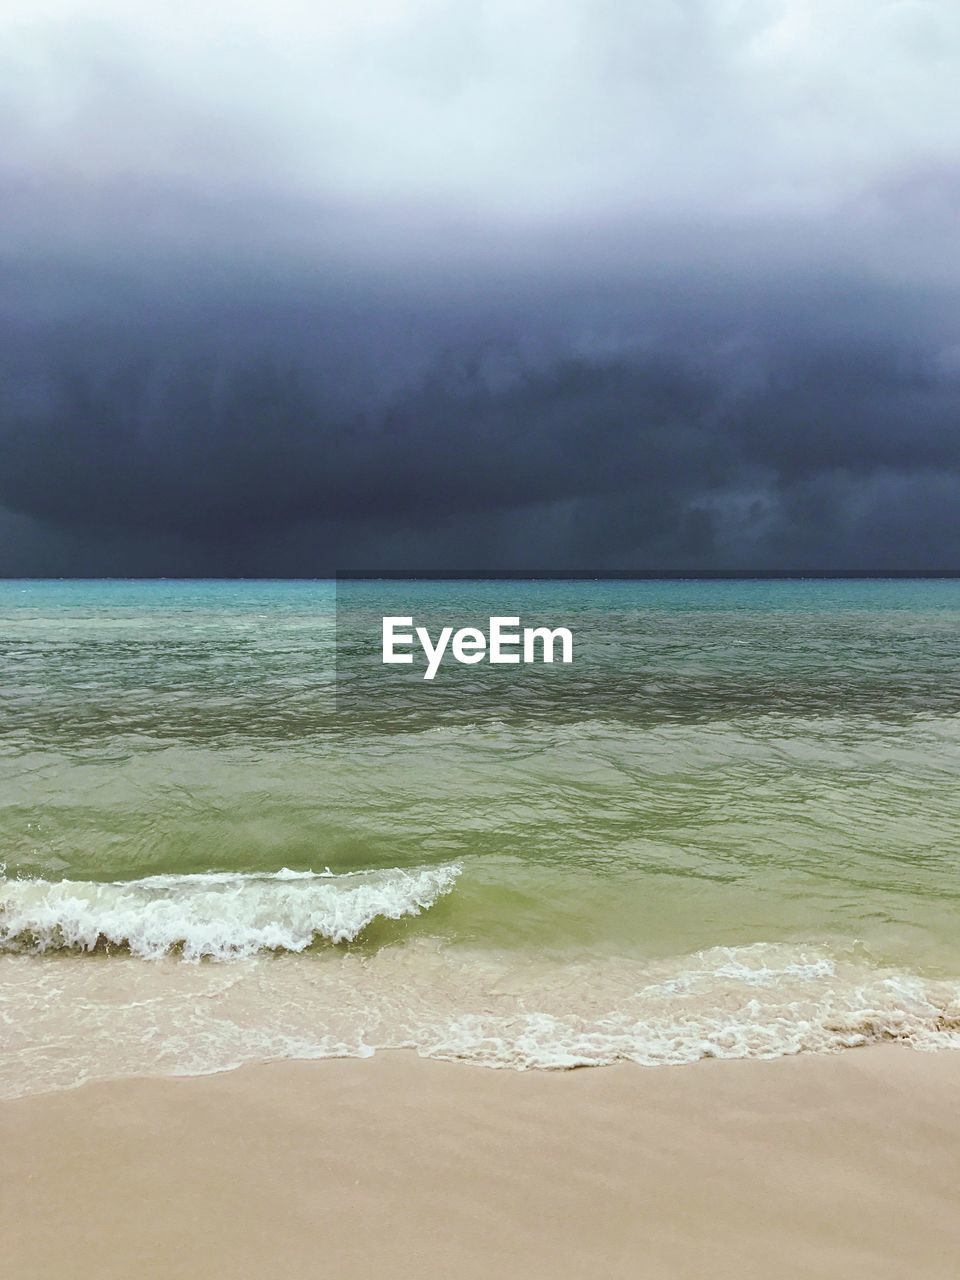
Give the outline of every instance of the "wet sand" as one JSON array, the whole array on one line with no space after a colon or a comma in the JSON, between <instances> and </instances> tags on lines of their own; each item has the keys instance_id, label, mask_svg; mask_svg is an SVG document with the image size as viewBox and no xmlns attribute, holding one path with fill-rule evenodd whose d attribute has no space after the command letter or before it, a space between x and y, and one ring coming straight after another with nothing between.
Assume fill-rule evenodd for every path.
<instances>
[{"instance_id":1,"label":"wet sand","mask_svg":"<svg viewBox=\"0 0 960 1280\"><path fill-rule=\"evenodd\" d=\"M491 1071L385 1052L370 1060L277 1063L194 1079L128 1079L0 1104L0 1237L5 1273L25 1280L96 1276L98 1280L279 1280L335 1276L575 1278L840 1277L860 1270L874 1279L956 1277L960 1251L960 1053L923 1054L892 1046L773 1061L705 1062L686 1067L646 1069L628 1065L563 1073Z\"/></svg>"}]
</instances>

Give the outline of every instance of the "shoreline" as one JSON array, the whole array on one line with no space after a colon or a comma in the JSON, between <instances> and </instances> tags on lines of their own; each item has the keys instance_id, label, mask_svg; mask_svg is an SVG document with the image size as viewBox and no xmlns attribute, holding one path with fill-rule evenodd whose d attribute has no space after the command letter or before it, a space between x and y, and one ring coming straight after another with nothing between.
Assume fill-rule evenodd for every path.
<instances>
[{"instance_id":1,"label":"shoreline","mask_svg":"<svg viewBox=\"0 0 960 1280\"><path fill-rule=\"evenodd\" d=\"M322 1060L409 1049L431 1059L507 1068L564 1068L631 1062L650 1068L698 1062L701 1058L766 1059L895 1042L921 1049L960 1048L960 982L872 963L851 945L758 942L661 957L537 954L534 948L478 948L417 937L367 953L329 948L325 952L262 954L228 963L185 963L168 954L154 959L64 953L0 955L6 1027L0 1063L0 1100L89 1083L147 1076L199 1076L242 1065L291 1060Z\"/></svg>"},{"instance_id":2,"label":"shoreline","mask_svg":"<svg viewBox=\"0 0 960 1280\"><path fill-rule=\"evenodd\" d=\"M960 1052L920 1053L896 1046L874 1046L836 1054L644 1068L631 1064L562 1072L472 1070L393 1049L366 1059L273 1062L200 1077L128 1078L0 1103L4 1195L0 1198L0 1238L10 1274L150 1278L368 1277L375 1267L403 1277L615 1277L841 1277L862 1266L874 1277L953 1277L960 1244L955 1186L960 1185Z\"/></svg>"}]
</instances>

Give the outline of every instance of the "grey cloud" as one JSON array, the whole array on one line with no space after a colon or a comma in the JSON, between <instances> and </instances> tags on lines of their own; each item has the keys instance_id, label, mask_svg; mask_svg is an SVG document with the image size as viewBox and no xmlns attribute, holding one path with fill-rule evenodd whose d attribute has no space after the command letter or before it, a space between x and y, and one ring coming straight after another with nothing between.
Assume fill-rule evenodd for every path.
<instances>
[{"instance_id":1,"label":"grey cloud","mask_svg":"<svg viewBox=\"0 0 960 1280\"><path fill-rule=\"evenodd\" d=\"M960 566L960 542L949 517L959 474L960 278L956 216L960 194L960 15L946 0L905 3L682 0L660 5L371 0L345 7L235 0L175 16L164 6L107 0L9 0L0 29L0 573L316 573L352 567L755 567Z\"/></svg>"},{"instance_id":2,"label":"grey cloud","mask_svg":"<svg viewBox=\"0 0 960 1280\"><path fill-rule=\"evenodd\" d=\"M371 335L357 314L330 358L323 336L335 332L339 300L305 306L302 292L257 295L223 333L229 311L213 289L204 302L220 325L205 326L201 308L184 323L128 320L122 342L116 316L85 336L51 329L44 358L33 341L29 379L23 353L8 366L0 432L4 457L0 502L73 538L131 538L130 563L157 564L157 546L180 571L325 572L339 564L384 563L402 546L426 564L473 562L481 549L502 568L535 554L541 567L711 566L731 556L763 566L823 556L825 566L867 562L886 544L873 533L884 490L912 494L913 537L906 520L897 557L953 555L954 539L930 542L918 493L932 478L960 475L957 423L960 375L951 361L956 344L937 304L866 282L769 281L762 294L698 274L703 293L685 297L691 279L674 275L677 299L640 291L633 301L611 281L608 306L591 308L580 290L527 292L499 310L455 292L444 301L407 298L395 330L368 301ZM832 503L842 539L822 541Z\"/></svg>"}]
</instances>

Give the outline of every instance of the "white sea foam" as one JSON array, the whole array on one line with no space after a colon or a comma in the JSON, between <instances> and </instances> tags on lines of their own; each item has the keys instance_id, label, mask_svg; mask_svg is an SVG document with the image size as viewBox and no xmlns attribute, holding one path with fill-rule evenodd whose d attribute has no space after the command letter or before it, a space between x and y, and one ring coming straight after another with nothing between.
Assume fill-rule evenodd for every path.
<instances>
[{"instance_id":1,"label":"white sea foam","mask_svg":"<svg viewBox=\"0 0 960 1280\"><path fill-rule=\"evenodd\" d=\"M0 1096L19 1096L116 1076L204 1074L271 1059L367 1056L380 1049L406 1048L428 1057L507 1069L557 1069L628 1061L652 1067L716 1058L771 1058L802 1053L833 1053L885 1041L924 1051L960 1048L960 983L878 965L856 947L838 949L782 943L759 943L655 960L604 956L567 960L530 953L469 949L422 937L365 954L321 948L309 956L261 953L230 965L184 965L170 955L148 964L125 952L101 964L70 953L0 955Z\"/></svg>"},{"instance_id":2,"label":"white sea foam","mask_svg":"<svg viewBox=\"0 0 960 1280\"><path fill-rule=\"evenodd\" d=\"M154 876L126 882L94 882L0 879L0 948L41 952L60 949L90 951L104 944L126 948L137 957L156 958L176 949L185 960L244 958L262 951L302 951L321 938L337 943L353 940L377 918L392 920L419 914L452 889L461 869L458 863L438 866L368 872L361 875L334 876L331 872L223 873Z\"/></svg>"},{"instance_id":3,"label":"white sea foam","mask_svg":"<svg viewBox=\"0 0 960 1280\"><path fill-rule=\"evenodd\" d=\"M862 955L787 944L758 943L739 947L720 947L635 967L618 960L598 967L588 996L564 997L556 979L542 980L536 1004L531 990L510 1009L475 1008L450 1019L420 1051L428 1056L513 1068L562 1068L630 1061L646 1066L687 1064L703 1058L772 1058L803 1053L831 1053L875 1043L895 1042L923 1051L960 1047L960 982L940 980L873 965ZM557 974L569 992L576 988L576 973Z\"/></svg>"}]
</instances>

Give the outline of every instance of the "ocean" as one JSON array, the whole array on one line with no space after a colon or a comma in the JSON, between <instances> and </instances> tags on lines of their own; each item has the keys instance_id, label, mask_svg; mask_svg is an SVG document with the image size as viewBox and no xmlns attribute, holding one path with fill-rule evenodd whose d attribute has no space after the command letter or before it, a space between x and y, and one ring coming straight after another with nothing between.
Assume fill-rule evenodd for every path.
<instances>
[{"instance_id":1,"label":"ocean","mask_svg":"<svg viewBox=\"0 0 960 1280\"><path fill-rule=\"evenodd\" d=\"M209 1073L252 1061L370 1054L393 1047L494 1068L560 1068L628 1060L651 1067L715 1058L838 1052L885 1040L928 1051L960 1046L960 581L945 580L429 582L116 581L0 582L0 1097L42 1092L109 1077ZM576 648L571 665L443 668L429 684L420 669L385 668L366 640L382 614L476 621L500 612L571 627Z\"/></svg>"}]
</instances>

